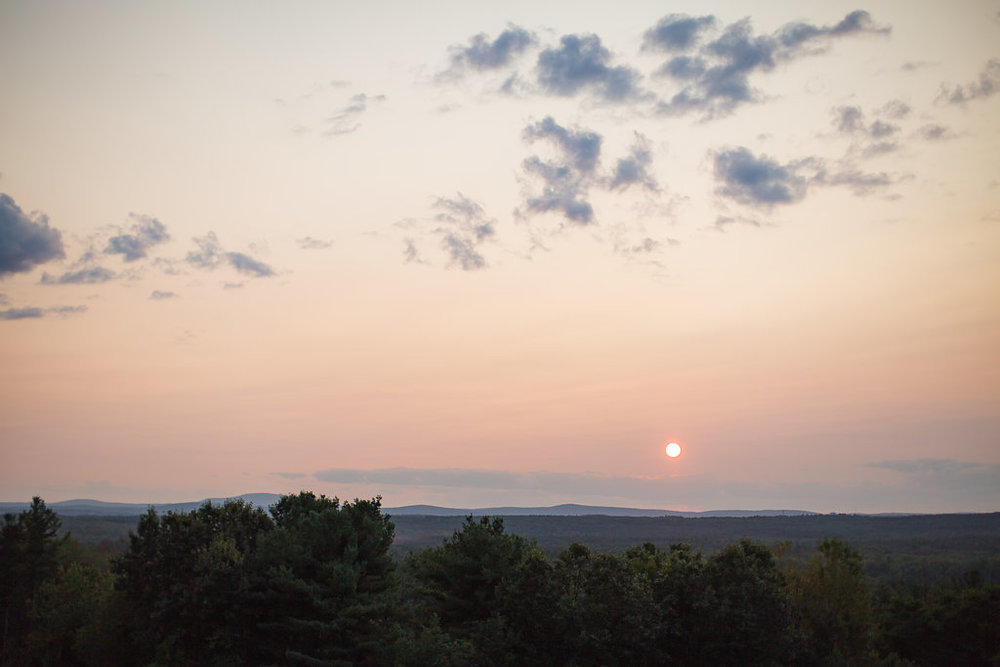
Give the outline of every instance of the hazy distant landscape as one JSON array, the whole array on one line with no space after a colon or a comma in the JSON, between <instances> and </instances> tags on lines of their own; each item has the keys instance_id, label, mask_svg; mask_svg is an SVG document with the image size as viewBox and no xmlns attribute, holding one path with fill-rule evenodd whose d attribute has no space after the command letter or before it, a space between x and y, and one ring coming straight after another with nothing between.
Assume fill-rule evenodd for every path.
<instances>
[{"instance_id":1,"label":"hazy distant landscape","mask_svg":"<svg viewBox=\"0 0 1000 667\"><path fill-rule=\"evenodd\" d=\"M535 541L542 550L552 557L576 541L598 551L620 552L631 546L648 542L662 549L682 542L709 554L743 537L769 545L788 542L792 555L805 557L822 539L835 538L847 541L866 555L866 572L876 579L931 583L963 575L967 571L978 570L987 581L1000 581L1000 513L902 515L826 514L794 510L730 510L695 512L571 505L545 507L447 508L423 505L383 509L395 525L395 538L389 551L396 557L437 545L460 529L466 516L502 516L509 531ZM62 520L62 530L86 544L115 552L125 549L129 532L135 530L139 516L152 506L160 513L193 511L207 501L165 504L107 503L88 499L51 503ZM240 498L264 508L281 498L275 494L247 494ZM27 505L23 503L1 503L0 512L22 511ZM218 497L211 500L217 507L226 500Z\"/></svg>"}]
</instances>

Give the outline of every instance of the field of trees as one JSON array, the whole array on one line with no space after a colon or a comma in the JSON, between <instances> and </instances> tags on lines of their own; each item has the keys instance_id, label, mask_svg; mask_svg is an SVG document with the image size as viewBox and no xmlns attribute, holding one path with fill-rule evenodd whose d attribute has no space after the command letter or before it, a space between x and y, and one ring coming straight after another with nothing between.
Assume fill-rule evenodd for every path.
<instances>
[{"instance_id":1,"label":"field of trees","mask_svg":"<svg viewBox=\"0 0 1000 667\"><path fill-rule=\"evenodd\" d=\"M1000 663L1000 587L995 578L999 514L956 517L779 517L756 519L705 519L594 517L387 517L378 499L343 502L305 492L283 497L268 512L239 501L163 515L150 511L137 521L90 523L86 543L60 530L62 521L37 498L25 512L5 515L0 542L0 600L3 616L2 660L9 665L666 665L987 665ZM872 572L871 551L879 562L896 559L896 571ZM114 529L133 530L121 548L115 548ZM894 547L909 545L902 560Z\"/></svg>"}]
</instances>

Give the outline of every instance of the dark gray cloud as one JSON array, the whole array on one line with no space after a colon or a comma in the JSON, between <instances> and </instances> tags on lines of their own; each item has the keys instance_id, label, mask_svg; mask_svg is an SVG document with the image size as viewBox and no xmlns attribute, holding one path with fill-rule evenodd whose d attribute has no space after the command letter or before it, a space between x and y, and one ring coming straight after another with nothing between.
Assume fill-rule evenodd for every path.
<instances>
[{"instance_id":1,"label":"dark gray cloud","mask_svg":"<svg viewBox=\"0 0 1000 667\"><path fill-rule=\"evenodd\" d=\"M467 46L451 46L451 68L443 74L447 76L460 74L464 69L480 71L499 69L507 66L518 56L538 42L534 33L512 24L492 41L487 34L481 33L471 37Z\"/></svg>"},{"instance_id":2,"label":"dark gray cloud","mask_svg":"<svg viewBox=\"0 0 1000 667\"><path fill-rule=\"evenodd\" d=\"M652 161L652 157L649 147L649 141L642 135L637 133L635 143L631 149L629 155L617 161L609 186L613 190L623 190L635 185L640 186L652 191L658 191L659 187L655 178L649 171Z\"/></svg>"},{"instance_id":3,"label":"dark gray cloud","mask_svg":"<svg viewBox=\"0 0 1000 667\"><path fill-rule=\"evenodd\" d=\"M747 205L766 207L797 202L805 196L808 186L808 180L798 173L798 163L781 164L767 156L757 157L744 147L721 151L716 154L714 163L716 180L721 184L715 191L721 195Z\"/></svg>"},{"instance_id":4,"label":"dark gray cloud","mask_svg":"<svg viewBox=\"0 0 1000 667\"><path fill-rule=\"evenodd\" d=\"M108 282L118 277L115 272L100 266L95 266L76 270L72 270L64 273L58 276L53 276L47 273L43 273L40 283L47 285L92 284L98 284Z\"/></svg>"},{"instance_id":5,"label":"dark gray cloud","mask_svg":"<svg viewBox=\"0 0 1000 667\"><path fill-rule=\"evenodd\" d=\"M126 262L130 262L147 257L147 249L171 239L165 227L158 219L149 216L130 213L129 217L135 221L131 228L129 233L123 233L110 238L103 252L107 254L121 254Z\"/></svg>"},{"instance_id":6,"label":"dark gray cloud","mask_svg":"<svg viewBox=\"0 0 1000 667\"><path fill-rule=\"evenodd\" d=\"M239 252L225 252L224 256L227 262L235 269L239 272L256 277L269 277L275 275L273 268L261 261Z\"/></svg>"},{"instance_id":7,"label":"dark gray cloud","mask_svg":"<svg viewBox=\"0 0 1000 667\"><path fill-rule=\"evenodd\" d=\"M4 310L0 310L0 320L15 320L40 318L44 316L44 310L36 307L26 307L22 308L12 308Z\"/></svg>"},{"instance_id":8,"label":"dark gray cloud","mask_svg":"<svg viewBox=\"0 0 1000 667\"><path fill-rule=\"evenodd\" d=\"M600 157L602 137L595 132L584 130L571 130L558 125L550 115L544 119L525 128L523 135L526 140L530 142L540 139L546 139L552 141L561 151L565 159L573 168L580 172L591 172L597 167Z\"/></svg>"},{"instance_id":9,"label":"dark gray cloud","mask_svg":"<svg viewBox=\"0 0 1000 667\"><path fill-rule=\"evenodd\" d=\"M589 187L596 178L596 170L599 163L602 139L599 134L586 130L572 130L559 125L551 116L524 128L523 137L529 143L544 139L558 148L559 160L545 161L536 156L529 157L522 164L525 172L540 179L543 184L542 193L526 198L524 204L527 214L557 212L573 223L586 225L593 221L594 213L592 206L587 200Z\"/></svg>"},{"instance_id":10,"label":"dark gray cloud","mask_svg":"<svg viewBox=\"0 0 1000 667\"><path fill-rule=\"evenodd\" d=\"M29 271L39 264L65 257L60 231L49 227L47 216L41 213L25 214L9 195L0 193L0 279L5 275Z\"/></svg>"},{"instance_id":11,"label":"dark gray cloud","mask_svg":"<svg viewBox=\"0 0 1000 667\"><path fill-rule=\"evenodd\" d=\"M326 135L340 135L353 133L361 127L360 119L367 111L371 102L382 102L387 98L383 95L370 96L364 93L359 93L350 98L348 105L336 112L326 120L327 124Z\"/></svg>"},{"instance_id":12,"label":"dark gray cloud","mask_svg":"<svg viewBox=\"0 0 1000 667\"><path fill-rule=\"evenodd\" d=\"M817 26L800 22L786 24L771 35L754 34L748 18L731 24L715 39L700 45L696 56L682 55L670 59L658 70L658 74L669 77L683 86L669 101L659 103L660 112L671 114L697 111L709 118L728 114L742 104L759 100L760 96L749 81L752 74L771 71L779 61L788 61L803 55L822 51L831 39L863 33L886 34L890 29L875 26L867 12L855 11L833 26ZM696 36L712 26L711 17L700 17ZM667 26L673 25L666 17Z\"/></svg>"},{"instance_id":13,"label":"dark gray cloud","mask_svg":"<svg viewBox=\"0 0 1000 667\"><path fill-rule=\"evenodd\" d=\"M166 291L154 290L151 294L149 298L153 300L165 300L175 298L177 297L177 294L171 291Z\"/></svg>"},{"instance_id":14,"label":"dark gray cloud","mask_svg":"<svg viewBox=\"0 0 1000 667\"><path fill-rule=\"evenodd\" d=\"M325 249L332 246L332 242L326 240L318 239L308 236L297 239L296 242L301 249Z\"/></svg>"},{"instance_id":15,"label":"dark gray cloud","mask_svg":"<svg viewBox=\"0 0 1000 667\"><path fill-rule=\"evenodd\" d=\"M943 85L939 99L951 104L964 104L972 100L989 98L1000 91L1000 59L990 59L980 74L978 80L965 85L960 85L950 88Z\"/></svg>"},{"instance_id":16,"label":"dark gray cloud","mask_svg":"<svg viewBox=\"0 0 1000 667\"><path fill-rule=\"evenodd\" d=\"M715 25L716 21L714 16L693 17L682 14L670 14L660 19L654 27L645 32L643 42L643 48L648 50L667 51L685 51L695 46L702 33Z\"/></svg>"},{"instance_id":17,"label":"dark gray cloud","mask_svg":"<svg viewBox=\"0 0 1000 667\"><path fill-rule=\"evenodd\" d=\"M544 92L558 96L572 96L582 92L589 92L599 99L608 102L622 102L641 98L646 95L639 87L640 74L627 66L611 66L612 55L602 44L599 37L593 34L582 35L566 35L561 38L559 47L546 49L539 54L536 67L538 84Z\"/></svg>"},{"instance_id":18,"label":"dark gray cloud","mask_svg":"<svg viewBox=\"0 0 1000 667\"><path fill-rule=\"evenodd\" d=\"M432 206L436 211L434 218L437 224L434 233L441 236L441 246L449 259L449 265L456 266L465 271L479 270L487 267L487 262L479 250L481 244L495 235L496 220L488 217L480 204L468 198L460 192L453 198L438 198ZM407 261L412 261L407 252Z\"/></svg>"},{"instance_id":19,"label":"dark gray cloud","mask_svg":"<svg viewBox=\"0 0 1000 667\"><path fill-rule=\"evenodd\" d=\"M229 265L237 271L255 277L268 277L276 275L274 269L265 263L244 253L224 251L215 233L210 231L204 237L196 237L192 239L197 246L196 250L188 252L185 261L198 268L211 270L217 268L220 264L225 263Z\"/></svg>"},{"instance_id":20,"label":"dark gray cloud","mask_svg":"<svg viewBox=\"0 0 1000 667\"><path fill-rule=\"evenodd\" d=\"M540 177L544 185L541 194L528 197L525 202L526 212L534 213L558 212L572 222L585 225L593 222L594 216L593 207L587 200L588 181L578 172L570 167L551 164L543 161L535 156L524 160L523 167L527 173Z\"/></svg>"},{"instance_id":21,"label":"dark gray cloud","mask_svg":"<svg viewBox=\"0 0 1000 667\"><path fill-rule=\"evenodd\" d=\"M81 313L87 310L87 306L56 306L47 308L29 307L0 310L0 321L7 320L36 319L44 317L51 314L63 317L68 315Z\"/></svg>"}]
</instances>

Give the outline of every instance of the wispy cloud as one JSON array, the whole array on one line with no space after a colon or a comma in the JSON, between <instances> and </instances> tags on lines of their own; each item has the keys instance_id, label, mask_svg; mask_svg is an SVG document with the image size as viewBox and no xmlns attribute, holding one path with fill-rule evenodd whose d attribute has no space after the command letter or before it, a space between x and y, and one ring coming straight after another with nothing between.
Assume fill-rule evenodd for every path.
<instances>
[{"instance_id":1,"label":"wispy cloud","mask_svg":"<svg viewBox=\"0 0 1000 667\"><path fill-rule=\"evenodd\" d=\"M306 236L295 240L300 249L325 249L330 247L333 245L332 241L317 239L310 236Z\"/></svg>"},{"instance_id":2,"label":"wispy cloud","mask_svg":"<svg viewBox=\"0 0 1000 667\"><path fill-rule=\"evenodd\" d=\"M148 249L170 239L165 227L158 219L149 216L130 213L129 217L135 221L131 227L129 233L121 233L110 238L103 252L107 254L121 254L126 262L132 262L146 257Z\"/></svg>"},{"instance_id":3,"label":"wispy cloud","mask_svg":"<svg viewBox=\"0 0 1000 667\"><path fill-rule=\"evenodd\" d=\"M9 195L0 193L0 278L6 275L31 271L36 265L65 257L60 231L49 226L48 216L40 213L25 214Z\"/></svg>"},{"instance_id":4,"label":"wispy cloud","mask_svg":"<svg viewBox=\"0 0 1000 667\"><path fill-rule=\"evenodd\" d=\"M938 100L951 104L957 104L961 105L974 100L988 98L1000 91L1000 59L991 59L985 65L977 80L964 85L949 87L943 84Z\"/></svg>"},{"instance_id":5,"label":"wispy cloud","mask_svg":"<svg viewBox=\"0 0 1000 667\"><path fill-rule=\"evenodd\" d=\"M350 98L348 105L338 110L326 120L327 126L324 135L340 135L353 133L361 127L360 119L368 110L370 104L383 102L387 98L383 95L370 96L364 93L358 93Z\"/></svg>"},{"instance_id":6,"label":"wispy cloud","mask_svg":"<svg viewBox=\"0 0 1000 667\"><path fill-rule=\"evenodd\" d=\"M86 312L87 306L58 306L46 308L33 307L11 308L0 311L0 321L6 321L28 319L38 319L50 314L62 317L75 314Z\"/></svg>"},{"instance_id":7,"label":"wispy cloud","mask_svg":"<svg viewBox=\"0 0 1000 667\"><path fill-rule=\"evenodd\" d=\"M221 245L215 233L210 231L205 236L193 238L197 250L189 251L184 261L197 268L211 270L216 268L223 263L227 264L239 272L254 277L268 277L276 275L275 270L267 264L244 253L224 250Z\"/></svg>"},{"instance_id":8,"label":"wispy cloud","mask_svg":"<svg viewBox=\"0 0 1000 667\"><path fill-rule=\"evenodd\" d=\"M167 291L153 290L149 298L152 300L166 300L175 298L179 295L171 291Z\"/></svg>"},{"instance_id":9,"label":"wispy cloud","mask_svg":"<svg viewBox=\"0 0 1000 667\"><path fill-rule=\"evenodd\" d=\"M830 40L857 34L888 34L889 28L876 26L867 12L855 11L833 26L818 26L801 22L788 23L769 35L755 34L748 18L728 25L718 37L701 45L693 54L677 54L660 67L657 74L672 80L682 87L671 99L659 104L660 111L669 114L700 112L707 118L727 115L743 104L760 100L761 96L749 81L752 74L772 71L779 62L792 60L801 56L821 52ZM668 15L646 33L644 45L649 49L677 52L689 51L698 44L703 33L717 23L711 15L695 18L679 15Z\"/></svg>"},{"instance_id":10,"label":"wispy cloud","mask_svg":"<svg viewBox=\"0 0 1000 667\"><path fill-rule=\"evenodd\" d=\"M113 271L103 267L97 266L66 272L58 276L54 276L47 273L43 273L39 284L50 285L93 284L106 283L116 278L117 274Z\"/></svg>"}]
</instances>

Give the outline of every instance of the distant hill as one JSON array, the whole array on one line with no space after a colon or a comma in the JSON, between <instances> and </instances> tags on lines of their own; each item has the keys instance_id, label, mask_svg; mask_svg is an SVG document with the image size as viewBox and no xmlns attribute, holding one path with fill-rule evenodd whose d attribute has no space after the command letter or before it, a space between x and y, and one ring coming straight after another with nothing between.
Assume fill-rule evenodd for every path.
<instances>
[{"instance_id":1,"label":"distant hill","mask_svg":"<svg viewBox=\"0 0 1000 667\"><path fill-rule=\"evenodd\" d=\"M385 513L397 516L437 516L441 517L474 515L515 516L589 516L656 517L671 516L691 518L706 517L794 516L813 515L817 513L803 510L716 510L700 512L581 505L577 504L562 504L549 507L523 507L451 508L428 505L413 505L384 509ZM146 512L149 507L153 507L159 512L189 512L210 501L214 504L221 504L228 500L238 498L257 506L266 508L280 499L280 494L256 493L227 498L211 498L199 501L176 503L113 503L88 499L80 499L48 503L49 507L62 516L138 516ZM19 512L28 508L29 503L0 503L0 513Z\"/></svg>"}]
</instances>

